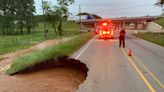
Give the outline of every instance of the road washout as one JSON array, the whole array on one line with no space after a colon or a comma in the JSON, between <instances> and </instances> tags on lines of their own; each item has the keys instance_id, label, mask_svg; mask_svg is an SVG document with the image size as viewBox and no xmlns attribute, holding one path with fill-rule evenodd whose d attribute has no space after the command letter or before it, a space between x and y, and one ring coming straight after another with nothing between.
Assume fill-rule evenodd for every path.
<instances>
[{"instance_id":1,"label":"road washout","mask_svg":"<svg viewBox=\"0 0 164 92\"><path fill-rule=\"evenodd\" d=\"M0 60L0 70L3 69L4 70L9 67L12 63L13 60L17 58L22 56L23 55L32 53L32 52L40 50L45 48L49 46L56 45L63 42L70 40L72 38L65 38L61 39L47 40L42 42L29 48L14 52L8 53L4 55L1 55L0 58L1 62Z\"/></svg>"},{"instance_id":2,"label":"road washout","mask_svg":"<svg viewBox=\"0 0 164 92\"><path fill-rule=\"evenodd\" d=\"M78 88L81 83L86 79L88 70L85 64L82 63L78 60L71 59L67 57L60 57L57 59L55 58L47 60L46 62L43 62L30 67L18 72L12 76L0 75L0 92L75 92Z\"/></svg>"}]
</instances>

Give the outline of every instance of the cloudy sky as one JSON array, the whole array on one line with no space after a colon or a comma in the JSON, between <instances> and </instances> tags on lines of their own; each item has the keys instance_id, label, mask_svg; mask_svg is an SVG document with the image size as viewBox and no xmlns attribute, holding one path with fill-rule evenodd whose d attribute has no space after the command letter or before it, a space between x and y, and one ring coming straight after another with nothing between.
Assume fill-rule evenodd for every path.
<instances>
[{"instance_id":1,"label":"cloudy sky","mask_svg":"<svg viewBox=\"0 0 164 92\"><path fill-rule=\"evenodd\" d=\"M157 15L161 14L162 10L162 9L153 5L155 4L157 0L75 0L75 3L69 7L70 12L75 15L79 12L79 5L81 5L82 11L83 12L87 12L97 14L105 18L117 17L132 16L140 16L153 15ZM41 14L41 0L35 0L36 9L37 14ZM46 0L49 1L53 4L56 5L56 0Z\"/></svg>"}]
</instances>

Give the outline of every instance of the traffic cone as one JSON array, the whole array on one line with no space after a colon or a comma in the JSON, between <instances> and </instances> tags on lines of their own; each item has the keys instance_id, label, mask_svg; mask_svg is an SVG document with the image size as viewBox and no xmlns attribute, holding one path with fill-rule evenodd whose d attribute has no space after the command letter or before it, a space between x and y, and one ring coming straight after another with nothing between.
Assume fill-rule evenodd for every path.
<instances>
[{"instance_id":1,"label":"traffic cone","mask_svg":"<svg viewBox=\"0 0 164 92\"><path fill-rule=\"evenodd\" d=\"M133 50L129 49L128 54L128 56L132 56L132 51Z\"/></svg>"}]
</instances>

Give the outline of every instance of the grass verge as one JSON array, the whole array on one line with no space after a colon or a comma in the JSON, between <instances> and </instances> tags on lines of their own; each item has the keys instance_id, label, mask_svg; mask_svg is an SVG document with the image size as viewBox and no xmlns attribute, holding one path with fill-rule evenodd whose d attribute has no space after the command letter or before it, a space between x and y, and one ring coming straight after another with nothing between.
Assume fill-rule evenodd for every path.
<instances>
[{"instance_id":1,"label":"grass verge","mask_svg":"<svg viewBox=\"0 0 164 92\"><path fill-rule=\"evenodd\" d=\"M27 35L28 34L20 35L1 35L0 33L0 55L1 55L12 52L28 48L41 42L46 40L53 39L58 39L62 37L56 34L55 33L52 26L47 24L48 27L47 27L49 31L47 34L47 39L45 39L44 33L43 28L44 30L44 26L43 23L39 23L35 30L36 31L32 31L31 34ZM65 37L69 37L73 36L78 35L80 31L79 26L78 24L71 22L63 22L63 31L64 29L63 36Z\"/></svg>"},{"instance_id":2,"label":"grass verge","mask_svg":"<svg viewBox=\"0 0 164 92\"><path fill-rule=\"evenodd\" d=\"M164 17L160 17L162 18L158 18L156 21L155 19L155 22L164 27Z\"/></svg>"},{"instance_id":3,"label":"grass verge","mask_svg":"<svg viewBox=\"0 0 164 92\"><path fill-rule=\"evenodd\" d=\"M134 34L134 36L138 37L143 39L154 43L159 45L164 46L164 33L157 33L159 34L155 33L137 33L139 34Z\"/></svg>"},{"instance_id":4,"label":"grass verge","mask_svg":"<svg viewBox=\"0 0 164 92\"><path fill-rule=\"evenodd\" d=\"M59 44L57 45L51 46L39 51L32 53L31 54L20 57L14 60L10 68L4 72L8 75L11 75L16 73L22 70L34 65L45 61L52 58L56 58L64 56L68 56L70 55L77 50L89 40L89 39L94 35L90 33L87 33L77 36L70 40L64 43Z\"/></svg>"}]
</instances>

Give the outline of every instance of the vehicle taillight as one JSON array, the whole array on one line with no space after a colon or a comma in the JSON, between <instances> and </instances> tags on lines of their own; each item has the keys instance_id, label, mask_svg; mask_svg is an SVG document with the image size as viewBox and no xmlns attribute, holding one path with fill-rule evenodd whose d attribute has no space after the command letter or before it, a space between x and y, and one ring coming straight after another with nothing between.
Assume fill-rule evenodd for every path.
<instances>
[{"instance_id":1,"label":"vehicle taillight","mask_svg":"<svg viewBox=\"0 0 164 92\"><path fill-rule=\"evenodd\" d=\"M102 34L107 34L107 32L106 31L102 31Z\"/></svg>"},{"instance_id":2,"label":"vehicle taillight","mask_svg":"<svg viewBox=\"0 0 164 92\"><path fill-rule=\"evenodd\" d=\"M107 31L107 34L110 34L110 31Z\"/></svg>"},{"instance_id":3,"label":"vehicle taillight","mask_svg":"<svg viewBox=\"0 0 164 92\"><path fill-rule=\"evenodd\" d=\"M99 31L99 35L110 35L111 34L112 36L113 32L107 31Z\"/></svg>"}]
</instances>

